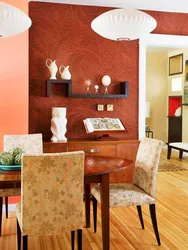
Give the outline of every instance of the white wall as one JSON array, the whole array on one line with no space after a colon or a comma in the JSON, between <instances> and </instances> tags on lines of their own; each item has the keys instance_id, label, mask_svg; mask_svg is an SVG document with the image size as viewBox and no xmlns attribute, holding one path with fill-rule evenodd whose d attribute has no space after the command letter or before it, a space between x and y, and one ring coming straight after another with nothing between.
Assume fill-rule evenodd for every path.
<instances>
[{"instance_id":1,"label":"white wall","mask_svg":"<svg viewBox=\"0 0 188 250\"><path fill-rule=\"evenodd\" d=\"M167 76L168 70L168 55L167 51L165 52L147 52L146 57L146 101L150 101L150 118L146 118L146 124L150 124L150 129L153 130L154 136L155 139L159 139L166 143L167 141L167 108L168 86L168 80Z\"/></svg>"}]
</instances>

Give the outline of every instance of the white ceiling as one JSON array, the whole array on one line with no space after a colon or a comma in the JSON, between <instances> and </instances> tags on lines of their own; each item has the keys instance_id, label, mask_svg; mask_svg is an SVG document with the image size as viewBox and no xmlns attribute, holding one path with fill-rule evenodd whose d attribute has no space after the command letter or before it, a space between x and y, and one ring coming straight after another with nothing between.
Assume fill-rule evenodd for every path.
<instances>
[{"instance_id":1,"label":"white ceiling","mask_svg":"<svg viewBox=\"0 0 188 250\"><path fill-rule=\"evenodd\" d=\"M33 1L42 2L65 3L68 4L84 5L99 6L113 7L122 8L129 8L145 10L153 10L171 12L175 12L188 13L188 0L35 0Z\"/></svg>"},{"instance_id":2,"label":"white ceiling","mask_svg":"<svg viewBox=\"0 0 188 250\"><path fill-rule=\"evenodd\" d=\"M158 53L162 52L163 53L167 53L172 52L178 50L178 48L173 48L163 47L159 47L147 46L146 48L146 52L152 53L156 53L154 52Z\"/></svg>"}]
</instances>

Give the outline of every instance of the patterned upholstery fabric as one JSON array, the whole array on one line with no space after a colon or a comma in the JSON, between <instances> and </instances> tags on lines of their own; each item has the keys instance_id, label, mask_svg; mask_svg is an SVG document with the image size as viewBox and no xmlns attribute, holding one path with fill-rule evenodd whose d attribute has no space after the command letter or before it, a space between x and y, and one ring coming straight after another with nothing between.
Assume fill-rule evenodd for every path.
<instances>
[{"instance_id":1,"label":"patterned upholstery fabric","mask_svg":"<svg viewBox=\"0 0 188 250\"><path fill-rule=\"evenodd\" d=\"M133 184L111 184L110 187L110 207L133 206L132 205L152 204L156 203L155 202L155 199L148 195L141 189L135 185ZM100 204L100 185L96 185L92 188L92 192L93 196L99 201Z\"/></svg>"},{"instance_id":2,"label":"patterned upholstery fabric","mask_svg":"<svg viewBox=\"0 0 188 250\"><path fill-rule=\"evenodd\" d=\"M146 138L145 138L141 140L138 150L136 160L134 171L133 183L143 189L143 190L154 198L155 198L156 194L156 181L161 151L163 143L163 142L158 140Z\"/></svg>"},{"instance_id":3,"label":"patterned upholstery fabric","mask_svg":"<svg viewBox=\"0 0 188 250\"><path fill-rule=\"evenodd\" d=\"M21 225L21 202L19 202L16 206L16 215L19 225Z\"/></svg>"},{"instance_id":4,"label":"patterned upholstery fabric","mask_svg":"<svg viewBox=\"0 0 188 250\"><path fill-rule=\"evenodd\" d=\"M26 134L24 135L4 135L4 151L9 151L14 148L17 147L18 147L22 148L25 152L26 153L33 154L37 153L39 154L43 153L43 147L42 138L42 134Z\"/></svg>"},{"instance_id":5,"label":"patterned upholstery fabric","mask_svg":"<svg viewBox=\"0 0 188 250\"><path fill-rule=\"evenodd\" d=\"M39 154L43 153L43 149L42 134L29 134L25 135L4 135L4 151L9 151L14 148L17 147L23 148L26 153L37 153ZM7 190L0 189L0 197L16 196L20 196L21 195L21 191L18 187L17 189L5 189Z\"/></svg>"},{"instance_id":6,"label":"patterned upholstery fabric","mask_svg":"<svg viewBox=\"0 0 188 250\"><path fill-rule=\"evenodd\" d=\"M0 189L0 197L4 197L15 196L20 196L21 194L21 189L19 188L15 188L17 189Z\"/></svg>"},{"instance_id":7,"label":"patterned upholstery fabric","mask_svg":"<svg viewBox=\"0 0 188 250\"><path fill-rule=\"evenodd\" d=\"M110 184L110 207L129 206L135 205L150 204L155 204L156 179L161 151L163 142L158 140L147 138L141 140L138 150L135 164L134 173L134 178L132 184ZM92 195L100 202L100 185L95 185L91 190Z\"/></svg>"},{"instance_id":8,"label":"patterned upholstery fabric","mask_svg":"<svg viewBox=\"0 0 188 250\"><path fill-rule=\"evenodd\" d=\"M84 170L85 155L83 151L76 151L78 152L59 153L36 155L30 155L24 154L22 158L22 181L21 200L21 204L17 205L16 213L20 226L23 235L32 235L39 234L37 235L58 234L67 230L71 231L83 228L84 224L83 203Z\"/></svg>"}]
</instances>

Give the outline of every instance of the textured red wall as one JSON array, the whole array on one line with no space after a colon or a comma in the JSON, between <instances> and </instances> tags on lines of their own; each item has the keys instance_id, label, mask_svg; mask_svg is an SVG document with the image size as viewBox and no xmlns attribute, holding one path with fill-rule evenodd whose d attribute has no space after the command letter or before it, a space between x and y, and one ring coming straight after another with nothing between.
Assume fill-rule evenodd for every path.
<instances>
[{"instance_id":1,"label":"textured red wall","mask_svg":"<svg viewBox=\"0 0 188 250\"><path fill-rule=\"evenodd\" d=\"M29 4L30 14L33 24L30 30L30 47L29 51L30 79L30 94L29 121L30 133L38 132L42 132L44 139L49 139L51 136L50 126L51 112L52 107L67 107L67 117L68 121L66 138L82 138L87 137L83 123L83 119L89 117L119 117L130 132L123 137L129 139L136 139L138 127L138 45L138 41L128 42L113 42L103 38L94 33L90 27L91 21L97 16L107 10L106 8L91 7L71 5L32 2ZM122 81L129 81L129 97L124 99L95 99L67 98L60 96L60 86L53 86L53 97L46 97L46 81L49 77L49 71L44 62L49 58L55 60L58 66L62 65L70 65L70 70L72 75L73 93L85 93L84 80L90 78L94 84L101 84L101 77L106 74L110 75L112 82L109 88L109 93L114 93L118 91L115 86ZM114 112L100 112L96 111L96 104L114 104ZM57 78L61 79L59 73Z\"/></svg>"},{"instance_id":2,"label":"textured red wall","mask_svg":"<svg viewBox=\"0 0 188 250\"><path fill-rule=\"evenodd\" d=\"M89 137L84 130L83 119L89 117L119 117L128 130L127 134L121 136L122 138L131 139L136 139L138 135L138 41L133 41L115 42L102 38L91 30L90 24L93 19L100 14L108 10L108 8L45 3L30 2L29 6L30 16L33 22L30 32L29 56L30 64L30 81L29 125L29 129L30 133L41 132L46 140L51 137L50 125L51 113L52 107L66 107L68 123L66 135L68 139L75 138L84 138ZM110 93L118 92L117 87L119 82L124 81L129 81L129 93L128 98L122 99L96 99L66 98L61 95L61 90L60 86L53 86L53 97L46 97L46 81L49 77L49 72L44 62L49 58L56 61L58 66L62 65L70 65L70 70L72 75L73 89L73 93L84 93L85 89L84 84L84 80L90 78L94 84L101 84L101 79L103 75L107 74L112 78L112 82L109 88ZM158 25L154 33L184 35L188 35L188 14L183 14L169 13L146 11L157 19ZM114 112L96 112L96 104L114 104ZM59 73L57 78L61 79Z\"/></svg>"}]
</instances>

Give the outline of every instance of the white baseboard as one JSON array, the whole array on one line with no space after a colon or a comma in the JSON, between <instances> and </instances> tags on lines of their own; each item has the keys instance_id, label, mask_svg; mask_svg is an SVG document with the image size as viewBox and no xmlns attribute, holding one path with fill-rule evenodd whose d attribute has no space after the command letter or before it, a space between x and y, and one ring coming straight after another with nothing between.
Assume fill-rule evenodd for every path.
<instances>
[{"instance_id":1,"label":"white baseboard","mask_svg":"<svg viewBox=\"0 0 188 250\"><path fill-rule=\"evenodd\" d=\"M8 211L11 212L15 212L16 210L16 204L9 204L8 207ZM3 205L3 212L5 212L5 205Z\"/></svg>"}]
</instances>

